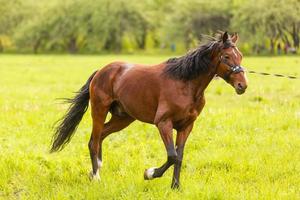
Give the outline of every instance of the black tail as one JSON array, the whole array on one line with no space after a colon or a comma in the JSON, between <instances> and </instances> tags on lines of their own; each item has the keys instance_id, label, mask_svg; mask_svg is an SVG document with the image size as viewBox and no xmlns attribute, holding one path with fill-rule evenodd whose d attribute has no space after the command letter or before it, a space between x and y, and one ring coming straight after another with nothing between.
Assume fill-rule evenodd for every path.
<instances>
[{"instance_id":1,"label":"black tail","mask_svg":"<svg viewBox=\"0 0 300 200\"><path fill-rule=\"evenodd\" d=\"M64 147L70 140L82 118L87 109L88 108L90 95L89 94L89 86L92 79L96 73L95 71L89 78L84 86L78 91L76 96L75 97L71 99L67 99L67 102L71 104L67 112L64 117L63 117L57 122L59 123L55 128L55 132L53 136L52 143L53 141L52 146L50 152L61 151Z\"/></svg>"}]
</instances>

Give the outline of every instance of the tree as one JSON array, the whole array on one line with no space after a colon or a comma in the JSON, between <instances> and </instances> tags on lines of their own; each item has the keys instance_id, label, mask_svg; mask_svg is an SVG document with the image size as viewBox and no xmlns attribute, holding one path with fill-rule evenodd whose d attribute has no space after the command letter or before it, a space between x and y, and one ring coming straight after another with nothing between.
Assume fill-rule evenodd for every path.
<instances>
[{"instance_id":1,"label":"tree","mask_svg":"<svg viewBox=\"0 0 300 200\"><path fill-rule=\"evenodd\" d=\"M191 0L189 1L178 1L176 6L174 6L174 10L172 14L167 23L168 31L173 39L175 41L177 37L180 40L184 40L186 48L190 48L189 47L194 39L201 40L203 34L212 34L219 30L226 30L229 28L231 15L229 7L229 1L215 1L211 2L203 1Z\"/></svg>"},{"instance_id":2,"label":"tree","mask_svg":"<svg viewBox=\"0 0 300 200\"><path fill-rule=\"evenodd\" d=\"M239 28L243 35L252 41L261 42L266 38L268 38L270 42L270 49L271 53L274 53L274 48L276 43L280 40L291 44L290 40L293 40L293 44L297 49L299 46L300 22L300 18L299 14L300 10L300 4L299 0L280 0L276 1L268 0L263 1L253 0L240 5L239 9L238 9L233 12L232 27Z\"/></svg>"},{"instance_id":3,"label":"tree","mask_svg":"<svg viewBox=\"0 0 300 200\"><path fill-rule=\"evenodd\" d=\"M71 53L84 52L121 52L128 44L135 49L146 49L146 41L153 41L155 48L173 44L184 44L188 49L202 39L201 34L210 35L219 30L224 30L240 32L242 43L244 38L247 43L256 46L264 44L267 39L272 53L276 44L283 43L299 48L300 39L300 0L263 0L216 0L212 1L200 0L166 0L133 0L129 1L125 0L61 0L44 1L28 0L24 1L18 0L0 0L0 51L17 46L16 51L51 52L67 52ZM11 41L12 46L5 45L6 40Z\"/></svg>"},{"instance_id":4,"label":"tree","mask_svg":"<svg viewBox=\"0 0 300 200\"><path fill-rule=\"evenodd\" d=\"M5 48L3 44L4 42L2 41L5 37L10 39L11 40L12 40L11 36L13 33L26 17L29 13L25 10L20 8L28 8L19 0L14 0L8 1L4 0L0 0L0 25L1 23L0 30L0 52L4 50L4 48Z\"/></svg>"},{"instance_id":5,"label":"tree","mask_svg":"<svg viewBox=\"0 0 300 200\"><path fill-rule=\"evenodd\" d=\"M48 51L57 51L66 50L71 53L75 53L82 49L91 49L95 51L103 49L107 51L113 51L120 52L122 49L122 41L125 34L131 35L133 41L137 42L137 47L141 49L145 49L145 42L148 31L148 21L137 7L137 1L127 2L123 0L117 0L112 2L108 0L78 0L76 1L67 1L62 3L58 3L44 12L38 17L27 21L19 30L17 34L18 44L22 46L31 44L34 52L41 48Z\"/></svg>"}]
</instances>

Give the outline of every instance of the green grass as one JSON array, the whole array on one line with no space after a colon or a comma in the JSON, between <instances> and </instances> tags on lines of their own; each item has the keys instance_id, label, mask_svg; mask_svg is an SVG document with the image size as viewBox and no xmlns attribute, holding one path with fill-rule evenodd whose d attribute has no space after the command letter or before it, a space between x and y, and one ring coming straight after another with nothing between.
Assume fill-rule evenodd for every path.
<instances>
[{"instance_id":1,"label":"green grass","mask_svg":"<svg viewBox=\"0 0 300 200\"><path fill-rule=\"evenodd\" d=\"M172 168L168 170L162 178L149 181L143 181L144 168L161 165L166 159L166 154L160 137L155 127L144 123L136 122L126 129L112 135L105 140L103 148L103 164L100 183L90 182L87 177L91 167L87 145L90 136L91 124L90 112L86 114L70 144L60 153L48 154L53 123L64 114L67 106L59 103L56 98L69 97L82 86L93 71L114 60L126 60L139 63L158 63L168 58L164 56L60 56L0 55L0 153L0 199L169 199L300 199L300 84L300 80L249 75L249 86L246 93L241 96L236 95L233 89L222 80L213 80L206 92L207 103L194 128L187 142L181 176L182 187L178 192L170 189ZM253 70L287 74L300 76L300 57L246 57L242 64Z\"/></svg>"}]
</instances>

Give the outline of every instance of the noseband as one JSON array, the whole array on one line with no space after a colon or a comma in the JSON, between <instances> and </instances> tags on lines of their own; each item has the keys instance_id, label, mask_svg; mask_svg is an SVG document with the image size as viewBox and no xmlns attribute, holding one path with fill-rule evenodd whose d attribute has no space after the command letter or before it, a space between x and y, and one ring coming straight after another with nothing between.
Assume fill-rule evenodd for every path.
<instances>
[{"instance_id":1,"label":"noseband","mask_svg":"<svg viewBox=\"0 0 300 200\"><path fill-rule=\"evenodd\" d=\"M223 78L224 78L225 81L229 82L230 77L232 74L236 74L242 72L244 72L245 71L243 67L239 65L233 65L229 63L221 57L219 63L219 64L222 63L226 64L230 68L229 72L226 73Z\"/></svg>"}]
</instances>

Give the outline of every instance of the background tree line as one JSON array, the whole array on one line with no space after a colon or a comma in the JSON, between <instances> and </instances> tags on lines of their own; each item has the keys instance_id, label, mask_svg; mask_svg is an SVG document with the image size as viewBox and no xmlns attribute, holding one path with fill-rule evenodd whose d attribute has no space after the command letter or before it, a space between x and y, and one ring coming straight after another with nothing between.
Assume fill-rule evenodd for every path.
<instances>
[{"instance_id":1,"label":"background tree line","mask_svg":"<svg viewBox=\"0 0 300 200\"><path fill-rule=\"evenodd\" d=\"M137 51L184 51L197 45L202 38L202 34L212 34L218 30L226 30L239 32L241 39L240 48L246 53L278 53L286 51L298 52L300 40L300 0L216 0L212 1L200 0L142 0L67 0L61 1L57 0L47 1L25 0L0 0L0 52L37 53L45 53L49 52L59 53L63 52L76 53L91 53L124 52L129 53Z\"/></svg>"}]
</instances>

